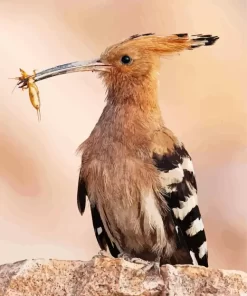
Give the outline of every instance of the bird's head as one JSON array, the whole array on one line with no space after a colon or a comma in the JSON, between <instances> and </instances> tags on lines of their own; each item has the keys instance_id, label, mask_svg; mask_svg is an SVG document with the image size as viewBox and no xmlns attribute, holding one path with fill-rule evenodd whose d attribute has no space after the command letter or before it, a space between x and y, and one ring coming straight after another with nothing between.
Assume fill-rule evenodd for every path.
<instances>
[{"instance_id":1,"label":"bird's head","mask_svg":"<svg viewBox=\"0 0 247 296\"><path fill-rule=\"evenodd\" d=\"M146 33L148 34L134 35L123 41L109 47L101 54L100 58L86 62L74 62L54 67L37 73L35 77L35 81L46 79L50 77L73 72L92 71L98 72L105 82L107 87L114 86L116 83L124 86L131 84L132 86L147 77L150 78L154 77L159 67L159 57L187 50L191 50L203 46L213 45L219 37L210 35L204 35L200 34L196 35L180 34L176 34L164 37L165 36L159 36L152 33ZM19 83L23 88L24 81Z\"/></svg>"}]
</instances>

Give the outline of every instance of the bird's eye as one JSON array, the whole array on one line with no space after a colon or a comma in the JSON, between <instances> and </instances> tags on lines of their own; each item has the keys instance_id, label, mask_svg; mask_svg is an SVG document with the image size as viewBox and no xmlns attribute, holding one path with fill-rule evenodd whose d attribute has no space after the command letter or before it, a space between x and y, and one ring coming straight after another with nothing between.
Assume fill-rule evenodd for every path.
<instances>
[{"instance_id":1,"label":"bird's eye","mask_svg":"<svg viewBox=\"0 0 247 296\"><path fill-rule=\"evenodd\" d=\"M128 55L124 55L123 57L122 55L121 62L124 64L130 64L132 60Z\"/></svg>"}]
</instances>

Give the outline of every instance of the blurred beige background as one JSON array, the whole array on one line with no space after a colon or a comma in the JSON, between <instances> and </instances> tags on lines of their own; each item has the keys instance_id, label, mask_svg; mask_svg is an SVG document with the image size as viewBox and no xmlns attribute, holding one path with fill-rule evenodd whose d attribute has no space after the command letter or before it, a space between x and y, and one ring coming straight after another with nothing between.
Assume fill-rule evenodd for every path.
<instances>
[{"instance_id":1,"label":"blurred beige background","mask_svg":"<svg viewBox=\"0 0 247 296\"><path fill-rule=\"evenodd\" d=\"M36 113L30 104L27 91L21 92L18 88L11 94L15 81L7 79L19 75L19 66L30 73L34 68L40 70L63 63L98 57L105 47L136 33L155 32L164 35L183 32L216 34L221 37L215 46L184 53L164 60L160 78L160 101L166 123L185 143L193 158L198 180L200 205L204 218L209 244L210 265L214 267L247 270L247 196L246 192L247 172L247 79L247 0L178 0L174 1L162 0L157 1L133 0L120 1L106 0L46 0L38 1L0 0L0 7L0 82L0 264L28 258L88 259L99 250L93 232L89 210L82 218L79 214L76 203L77 182L80 158L74 154L79 144L86 139L97 120L104 106L105 89L94 73L79 73L61 76L40 82L39 86L42 102L42 122L38 123Z\"/></svg>"}]
</instances>

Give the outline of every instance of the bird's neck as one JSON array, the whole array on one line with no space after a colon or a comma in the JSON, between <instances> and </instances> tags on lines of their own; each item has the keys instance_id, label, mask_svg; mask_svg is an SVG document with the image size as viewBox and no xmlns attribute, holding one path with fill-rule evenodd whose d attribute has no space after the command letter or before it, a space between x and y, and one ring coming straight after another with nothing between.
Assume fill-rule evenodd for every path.
<instances>
[{"instance_id":1,"label":"bird's neck","mask_svg":"<svg viewBox=\"0 0 247 296\"><path fill-rule=\"evenodd\" d=\"M107 103L116 106L123 106L129 105L136 106L144 111L148 112L159 112L157 89L158 88L157 73L153 74L150 74L146 76L138 77L132 77L129 79L121 77L117 77L111 80L111 82L108 86L107 93Z\"/></svg>"},{"instance_id":2,"label":"bird's neck","mask_svg":"<svg viewBox=\"0 0 247 296\"><path fill-rule=\"evenodd\" d=\"M127 134L129 138L131 130L133 133L132 137L136 137L137 135L146 137L150 133L163 127L163 122L160 109L158 104L157 93L157 80L150 78L148 79L144 79L140 81L136 80L129 81L129 83L122 82L121 84L116 85L112 84L108 89L107 100L107 104L100 118L97 126L109 135L110 134L115 136L120 134L122 138Z\"/></svg>"},{"instance_id":3,"label":"bird's neck","mask_svg":"<svg viewBox=\"0 0 247 296\"><path fill-rule=\"evenodd\" d=\"M128 84L122 83L122 88L116 85L112 85L108 88L107 103L97 123L90 136L79 148L79 150L83 151L88 149L88 151L104 151L104 156L108 153L113 154L111 147L117 147L116 151L124 147L133 153L139 153L150 147L153 136L155 132L163 128L163 121L157 99L157 82L148 80L136 83L132 82Z\"/></svg>"}]
</instances>

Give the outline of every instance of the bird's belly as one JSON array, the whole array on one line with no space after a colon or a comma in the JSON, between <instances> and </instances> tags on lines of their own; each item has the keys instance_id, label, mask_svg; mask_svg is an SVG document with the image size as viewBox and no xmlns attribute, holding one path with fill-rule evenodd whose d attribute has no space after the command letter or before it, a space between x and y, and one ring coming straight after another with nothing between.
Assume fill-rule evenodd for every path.
<instances>
[{"instance_id":1,"label":"bird's belly","mask_svg":"<svg viewBox=\"0 0 247 296\"><path fill-rule=\"evenodd\" d=\"M87 185L88 196L91 202L96 204L106 231L108 235L121 251L147 260L151 260L160 255L167 244L167 236L165 230L161 213L161 202L165 203L164 199L159 199L154 192L158 192L159 177L153 164L148 163L133 157L131 158L118 158L116 165L108 162L105 155L104 160L100 161L92 160L87 172L87 179L91 181Z\"/></svg>"},{"instance_id":2,"label":"bird's belly","mask_svg":"<svg viewBox=\"0 0 247 296\"><path fill-rule=\"evenodd\" d=\"M108 202L99 206L104 208L103 213L103 221L106 221L106 230L112 239L119 247L121 251L146 260L153 260L161 255L167 243L165 231L161 214L156 203L155 197L150 194L146 196L140 197L131 204L123 203L116 207L115 203L112 204Z\"/></svg>"}]
</instances>

